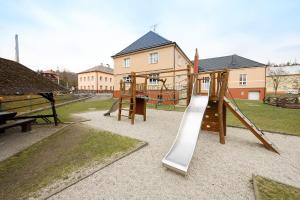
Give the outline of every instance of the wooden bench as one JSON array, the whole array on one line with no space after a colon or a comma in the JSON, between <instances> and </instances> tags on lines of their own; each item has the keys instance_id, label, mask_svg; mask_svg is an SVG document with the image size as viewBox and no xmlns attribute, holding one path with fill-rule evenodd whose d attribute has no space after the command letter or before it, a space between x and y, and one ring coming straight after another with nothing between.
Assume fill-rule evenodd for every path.
<instances>
[{"instance_id":1,"label":"wooden bench","mask_svg":"<svg viewBox=\"0 0 300 200\"><path fill-rule=\"evenodd\" d=\"M9 123L8 123L0 125L0 133L4 133L6 129L18 126L21 126L21 130L22 132L26 132L31 130L31 124L36 121L36 119L30 118L26 119L17 120Z\"/></svg>"}]
</instances>

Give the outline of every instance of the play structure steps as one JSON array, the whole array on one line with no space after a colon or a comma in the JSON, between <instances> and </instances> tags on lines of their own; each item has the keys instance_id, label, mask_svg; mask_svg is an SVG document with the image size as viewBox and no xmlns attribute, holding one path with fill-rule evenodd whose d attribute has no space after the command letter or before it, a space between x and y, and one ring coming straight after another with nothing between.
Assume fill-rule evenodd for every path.
<instances>
[{"instance_id":1,"label":"play structure steps","mask_svg":"<svg viewBox=\"0 0 300 200\"><path fill-rule=\"evenodd\" d=\"M136 99L133 95L127 96L129 95L120 94L119 101L120 102L119 105L118 119L120 122L122 116L123 117L127 117L132 120L131 121L132 125L134 123L133 118L134 120L135 111L134 113L136 106ZM128 113L128 115L126 115L122 114L122 111L127 111ZM125 105L129 105L129 108L125 108L121 107L125 104ZM128 100L129 97L129 102Z\"/></svg>"},{"instance_id":2,"label":"play structure steps","mask_svg":"<svg viewBox=\"0 0 300 200\"><path fill-rule=\"evenodd\" d=\"M262 129L257 128L242 112L233 104L232 104L228 98L224 97L224 103L229 110L248 128L263 144L266 148L273 151L277 153L279 153L278 149L266 136L261 130Z\"/></svg>"}]
</instances>

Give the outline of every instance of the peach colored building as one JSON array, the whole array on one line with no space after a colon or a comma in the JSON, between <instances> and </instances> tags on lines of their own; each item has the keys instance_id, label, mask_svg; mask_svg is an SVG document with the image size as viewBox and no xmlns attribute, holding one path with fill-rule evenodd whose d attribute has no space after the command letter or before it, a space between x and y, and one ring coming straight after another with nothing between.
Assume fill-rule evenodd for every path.
<instances>
[{"instance_id":1,"label":"peach colored building","mask_svg":"<svg viewBox=\"0 0 300 200\"><path fill-rule=\"evenodd\" d=\"M115 79L114 84L115 91L114 92L114 96L119 96L119 86L120 80L124 80L125 82L130 80L129 74L132 72L146 72L150 73L153 72L151 76L159 78L163 76L173 75L172 73L160 75L157 71L160 70L169 70L187 68L188 65L192 65L191 61L176 43L166 39L154 32L150 31L118 53L112 56L114 63L114 75ZM169 88L173 88L175 84L179 83L181 81L187 77L182 73L178 73L175 78L168 77L166 83ZM161 83L156 80L149 79L148 85L150 90L154 91L160 89ZM137 83L145 81L143 79L137 79Z\"/></svg>"},{"instance_id":2,"label":"peach colored building","mask_svg":"<svg viewBox=\"0 0 300 200\"><path fill-rule=\"evenodd\" d=\"M102 63L101 65L91 68L82 72L78 73L78 90L83 91L87 91L99 93L97 92L113 92L114 88L114 74L113 76L114 71L113 70L109 65L105 66Z\"/></svg>"},{"instance_id":3,"label":"peach colored building","mask_svg":"<svg viewBox=\"0 0 300 200\"><path fill-rule=\"evenodd\" d=\"M212 71L216 70L229 69L229 75L228 86L230 94L235 98L240 99L259 100L263 100L265 96L266 92L266 68L265 64L260 63L234 54L234 55L219 57L204 59L200 59L198 67L199 67L199 71ZM208 86L207 82L202 82L203 89L207 88Z\"/></svg>"}]
</instances>

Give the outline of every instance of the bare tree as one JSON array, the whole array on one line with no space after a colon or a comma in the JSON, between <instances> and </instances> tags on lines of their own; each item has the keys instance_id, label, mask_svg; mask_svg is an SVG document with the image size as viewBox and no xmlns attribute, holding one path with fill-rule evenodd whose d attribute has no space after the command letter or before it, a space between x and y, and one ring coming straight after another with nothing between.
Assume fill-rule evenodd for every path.
<instances>
[{"instance_id":1,"label":"bare tree","mask_svg":"<svg viewBox=\"0 0 300 200\"><path fill-rule=\"evenodd\" d=\"M270 68L269 69L269 76L272 80L274 91L276 96L277 94L277 90L279 86L279 85L281 82L283 77L281 77L287 73L280 67L272 67Z\"/></svg>"},{"instance_id":2,"label":"bare tree","mask_svg":"<svg viewBox=\"0 0 300 200\"><path fill-rule=\"evenodd\" d=\"M295 77L294 77L292 82L293 86L292 84L293 89L298 93L296 94L300 94L300 79L296 74ZM300 70L299 69L298 74L300 74Z\"/></svg>"}]
</instances>

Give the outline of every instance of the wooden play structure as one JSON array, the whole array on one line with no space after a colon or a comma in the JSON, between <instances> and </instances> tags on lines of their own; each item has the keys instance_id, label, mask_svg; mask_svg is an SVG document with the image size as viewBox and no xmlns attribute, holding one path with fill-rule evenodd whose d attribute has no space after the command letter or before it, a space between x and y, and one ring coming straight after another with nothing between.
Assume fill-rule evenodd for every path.
<instances>
[{"instance_id":1,"label":"wooden play structure","mask_svg":"<svg viewBox=\"0 0 300 200\"><path fill-rule=\"evenodd\" d=\"M226 128L226 115L227 109L231 111L236 118L258 138L267 149L275 152L279 153L277 147L269 141L265 135L250 119L246 117L238 107L237 103L233 103L225 96L231 96L227 86L228 86L228 78L229 74L228 70L224 70L220 71L216 71L200 73L196 74L192 74L190 78L194 79L196 90L199 95L203 94L203 91L201 89L201 84L207 75L209 76L211 81L209 89L209 100L208 105L205 111L204 116L201 127L202 130L205 130L219 133L219 139L221 144L225 144ZM189 82L192 83L192 81Z\"/></svg>"},{"instance_id":2,"label":"wooden play structure","mask_svg":"<svg viewBox=\"0 0 300 200\"><path fill-rule=\"evenodd\" d=\"M120 94L119 99L118 120L121 120L122 116L131 119L131 124L134 124L135 119L135 115L143 115L144 121L146 121L146 110L147 102L151 101L155 101L155 107L157 107L159 103L166 102L170 102L174 105L180 100L189 99L186 97L180 99L176 93L175 86L172 88L168 88L166 85L166 78L175 78L175 73L182 72L186 72L190 73L190 67L176 70L164 70L156 71L154 72L164 76L162 76L155 78L151 76L151 73L139 73L131 72L130 77L130 81L126 82L122 80L120 82ZM156 97L151 97L151 90L148 90L148 79L156 80L161 84L157 87L160 87L159 91ZM142 79L141 83L137 83L137 79ZM170 97L164 100L164 96ZM165 74L170 74L170 73L174 75L162 75ZM125 110L126 114L123 114ZM189 91L186 92L189 94Z\"/></svg>"},{"instance_id":3,"label":"wooden play structure","mask_svg":"<svg viewBox=\"0 0 300 200\"><path fill-rule=\"evenodd\" d=\"M205 95L209 94L209 98L208 105L204 113L204 117L200 129L219 133L219 139L221 144L225 144L226 128L226 115L227 109L233 113L262 143L266 148L275 152L279 153L275 145L270 142L262 131L243 114L236 104L231 102L227 97L230 93L228 90L228 80L229 72L226 70L200 72L198 73L191 73L190 66L185 69L162 71L158 72L160 75L165 73L174 74L170 76L163 76L158 78L161 83L162 81L161 94L163 94L163 86L169 92L170 92L165 85L166 80L161 78L168 78L166 77L174 78L176 72L186 72L186 95L185 99L188 106L191 98L192 90L196 90L196 93L200 95ZM133 125L135 120L135 115L143 115L144 122L146 119L146 110L147 102L149 99L149 91L147 91L147 87L148 79L150 78L149 73L137 73L133 72L130 74L131 80L128 84L121 80L120 85L119 110L118 111L118 121L123 116L130 118ZM209 88L203 88L203 84L208 80L210 80ZM176 95L175 86L172 89L174 99L176 99ZM137 83L137 78L141 78L143 79L142 83ZM127 111L129 115L124 115L122 111Z\"/></svg>"}]
</instances>

